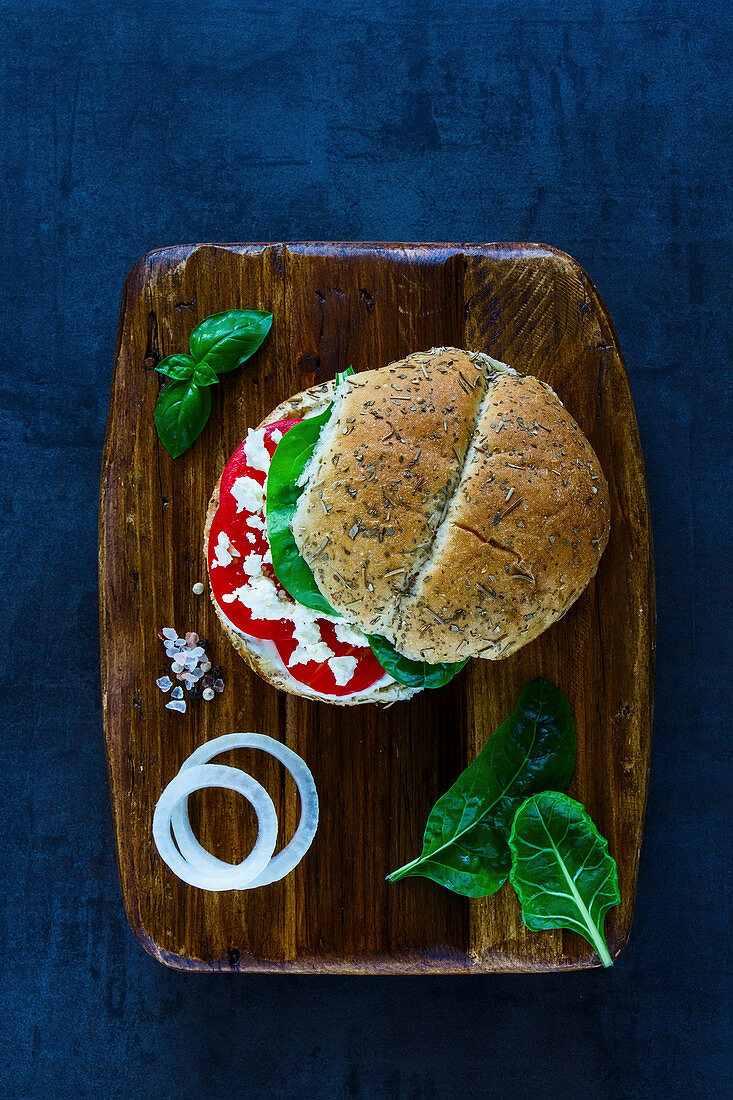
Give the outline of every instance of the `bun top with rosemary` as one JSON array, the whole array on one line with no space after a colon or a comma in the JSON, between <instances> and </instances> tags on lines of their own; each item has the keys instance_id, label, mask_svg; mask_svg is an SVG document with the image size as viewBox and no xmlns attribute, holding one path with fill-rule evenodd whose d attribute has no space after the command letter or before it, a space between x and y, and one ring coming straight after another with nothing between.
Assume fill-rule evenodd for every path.
<instances>
[{"instance_id":1,"label":"bun top with rosemary","mask_svg":"<svg viewBox=\"0 0 733 1100\"><path fill-rule=\"evenodd\" d=\"M294 517L293 534L298 548L331 606L365 633L386 636L407 658L434 663L459 661L472 655L495 659L510 655L564 614L594 576L611 528L607 485L596 456L583 433L549 386L481 353L441 347L346 379L336 393L333 413L304 472L305 486Z\"/></svg>"}]
</instances>

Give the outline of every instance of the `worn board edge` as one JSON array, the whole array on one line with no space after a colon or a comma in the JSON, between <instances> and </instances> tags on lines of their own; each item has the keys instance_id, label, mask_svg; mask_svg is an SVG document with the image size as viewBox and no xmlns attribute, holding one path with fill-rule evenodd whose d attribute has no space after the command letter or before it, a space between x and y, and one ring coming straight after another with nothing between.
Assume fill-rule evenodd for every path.
<instances>
[{"instance_id":1,"label":"worn board edge","mask_svg":"<svg viewBox=\"0 0 733 1100\"><path fill-rule=\"evenodd\" d=\"M656 637L656 598L653 543L643 455L628 374L613 321L593 280L572 256L554 247L539 243L395 242L267 242L237 243L204 242L158 248L147 253L133 265L124 283L118 326L110 403L101 467L99 509L100 655L105 743L114 825L116 854L124 907L133 934L147 954L171 969L192 972L304 973L370 975L404 974L551 973L600 968L598 957L592 950L580 958L543 963L533 958L530 965L487 952L480 954L447 950L420 952L377 953L364 957L314 956L277 961L242 955L235 961L221 959L211 963L170 952L156 944L142 924L131 852L122 844L116 792L117 780L108 744L106 707L108 672L104 642L106 622L106 546L101 536L108 499L106 479L115 445L111 415L129 295L142 272L164 257L167 263L183 262L200 248L217 249L248 255L278 246L303 255L330 255L341 250L375 252L396 249L434 260L458 255L492 257L498 259L553 258L573 269L593 298L599 314L611 337L621 374L635 453L639 460L645 507L649 605L638 645L644 672L636 699L644 705L638 724L644 732L644 804L639 820L639 837L643 837L648 797L653 711ZM636 850L628 923L608 945L615 962L627 944L632 926L638 881L640 847ZM468 899L469 909L481 903Z\"/></svg>"}]
</instances>

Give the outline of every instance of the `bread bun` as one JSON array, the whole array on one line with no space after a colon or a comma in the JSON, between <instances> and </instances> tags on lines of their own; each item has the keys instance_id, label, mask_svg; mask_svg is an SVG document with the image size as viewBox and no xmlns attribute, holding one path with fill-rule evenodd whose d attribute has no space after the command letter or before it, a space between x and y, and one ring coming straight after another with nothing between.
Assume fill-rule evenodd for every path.
<instances>
[{"instance_id":1,"label":"bread bun","mask_svg":"<svg viewBox=\"0 0 733 1100\"><path fill-rule=\"evenodd\" d=\"M549 386L485 355L441 347L352 377L338 389L332 415L316 446L293 523L294 540L328 601L351 625L389 638L406 657L431 663L459 661L469 656L502 659L533 639L565 613L593 577L610 532L608 488L596 456L582 432Z\"/></svg>"},{"instance_id":2,"label":"bread bun","mask_svg":"<svg viewBox=\"0 0 733 1100\"><path fill-rule=\"evenodd\" d=\"M278 655L274 645L244 636L233 628L225 612L220 606L210 585L209 592L216 613L233 647L251 668L274 687L298 696L314 700L327 700L337 705L357 705L369 702L386 703L410 698L416 691L394 682L363 692L341 697L325 697L296 680L288 673ZM324 409L333 398L333 383L329 382L304 391L285 401L269 414L259 426L281 419L296 418ZM221 476L212 495L208 506L204 534L204 554L207 561L209 536L213 520L218 508L221 480Z\"/></svg>"}]
</instances>

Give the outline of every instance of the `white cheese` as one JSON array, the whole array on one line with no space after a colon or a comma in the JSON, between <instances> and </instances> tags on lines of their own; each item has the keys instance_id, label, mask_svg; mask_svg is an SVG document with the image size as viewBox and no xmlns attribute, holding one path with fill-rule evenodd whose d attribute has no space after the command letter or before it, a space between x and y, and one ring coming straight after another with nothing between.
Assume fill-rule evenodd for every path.
<instances>
[{"instance_id":1,"label":"white cheese","mask_svg":"<svg viewBox=\"0 0 733 1100\"><path fill-rule=\"evenodd\" d=\"M266 473L270 464L270 456L264 445L264 429L253 429L249 428L247 433L247 437L244 446L244 452L248 465L252 468Z\"/></svg>"},{"instance_id":2,"label":"white cheese","mask_svg":"<svg viewBox=\"0 0 733 1100\"><path fill-rule=\"evenodd\" d=\"M232 495L237 503L237 514L245 510L249 512L260 512L264 510L264 486L260 485L255 479L248 477L239 477L234 482L230 490ZM252 526L257 526L251 523L251 516L248 522Z\"/></svg>"},{"instance_id":3,"label":"white cheese","mask_svg":"<svg viewBox=\"0 0 733 1100\"><path fill-rule=\"evenodd\" d=\"M357 663L357 658L350 656L334 656L328 660L328 664L332 671L337 685L340 686L346 686L353 677Z\"/></svg>"},{"instance_id":4,"label":"white cheese","mask_svg":"<svg viewBox=\"0 0 733 1100\"><path fill-rule=\"evenodd\" d=\"M283 437L283 433L278 429L274 429L270 434L270 438L276 445Z\"/></svg>"},{"instance_id":5,"label":"white cheese","mask_svg":"<svg viewBox=\"0 0 733 1100\"><path fill-rule=\"evenodd\" d=\"M253 514L248 516L245 522L247 526L248 526L256 530L266 531L266 524L264 520L260 515Z\"/></svg>"},{"instance_id":6,"label":"white cheese","mask_svg":"<svg viewBox=\"0 0 733 1100\"><path fill-rule=\"evenodd\" d=\"M253 578L259 577L262 571L261 568L263 561L263 556L251 551L243 560L243 569L246 575Z\"/></svg>"},{"instance_id":7,"label":"white cheese","mask_svg":"<svg viewBox=\"0 0 733 1100\"><path fill-rule=\"evenodd\" d=\"M255 535L249 532L245 532L245 536L247 540L250 544L255 544L257 540Z\"/></svg>"},{"instance_id":8,"label":"white cheese","mask_svg":"<svg viewBox=\"0 0 733 1100\"><path fill-rule=\"evenodd\" d=\"M244 568L250 575L246 584L221 597L224 603L232 603L237 600L247 607L255 618L263 620L287 620L293 624L293 637L298 644L288 662L290 667L310 661L323 662L334 656L333 650L322 640L315 612L299 604L294 604L280 593L271 578L261 572L262 556L250 553L245 560Z\"/></svg>"},{"instance_id":9,"label":"white cheese","mask_svg":"<svg viewBox=\"0 0 733 1100\"><path fill-rule=\"evenodd\" d=\"M212 567L218 566L225 567L229 565L239 555L225 532L221 531L218 536L216 545L214 551L215 558L212 562Z\"/></svg>"},{"instance_id":10,"label":"white cheese","mask_svg":"<svg viewBox=\"0 0 733 1100\"><path fill-rule=\"evenodd\" d=\"M363 632L357 628L341 621L336 621L335 626L335 631L337 639L343 644L357 647L366 645L366 638Z\"/></svg>"},{"instance_id":11,"label":"white cheese","mask_svg":"<svg viewBox=\"0 0 733 1100\"><path fill-rule=\"evenodd\" d=\"M308 609L303 609L301 605L295 605L294 612L292 618L294 626L293 635L298 644L287 662L289 667L314 661L322 663L334 657L334 651L322 640L319 627L312 614L307 613Z\"/></svg>"},{"instance_id":12,"label":"white cheese","mask_svg":"<svg viewBox=\"0 0 733 1100\"><path fill-rule=\"evenodd\" d=\"M249 648L254 652L265 656L274 663L280 673L293 687L296 691L306 697L334 702L343 702L345 697L327 693L322 693L308 687L295 679L288 670L281 658L274 643L266 639L257 639L237 628L220 608L219 611L227 625L237 634L246 640ZM396 682L386 673L381 679L359 695L366 701L380 688Z\"/></svg>"}]
</instances>

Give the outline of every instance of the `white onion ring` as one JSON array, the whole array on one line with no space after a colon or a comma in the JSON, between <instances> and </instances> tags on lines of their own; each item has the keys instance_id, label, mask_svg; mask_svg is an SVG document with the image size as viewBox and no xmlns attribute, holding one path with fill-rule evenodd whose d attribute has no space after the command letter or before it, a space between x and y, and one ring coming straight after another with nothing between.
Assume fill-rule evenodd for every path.
<instances>
[{"instance_id":1,"label":"white onion ring","mask_svg":"<svg viewBox=\"0 0 733 1100\"><path fill-rule=\"evenodd\" d=\"M294 869L309 849L316 834L319 814L318 796L312 774L302 759L292 750L280 742L266 735L255 733L234 733L216 738L199 747L183 764L180 774L195 766L208 766L211 759L228 750L247 747L261 749L278 759L294 779L300 795L301 811L297 828L289 844L273 857L262 871L255 874L238 889L248 889L272 883L284 877ZM209 873L227 871L232 865L220 860L204 849L194 835L188 816L186 797L178 801L171 814L173 833L181 853L189 864Z\"/></svg>"},{"instance_id":2,"label":"white onion ring","mask_svg":"<svg viewBox=\"0 0 733 1100\"><path fill-rule=\"evenodd\" d=\"M242 770L222 765L208 765L183 768L164 790L156 806L153 819L153 837L162 859L177 876L190 885L209 890L240 889L263 872L270 862L276 844L278 823L274 804L264 787ZM238 865L227 864L217 861L219 865L215 871L198 863L191 863L176 847L171 836L172 815L178 806L187 803L188 796L195 791L211 787L218 787L240 792L252 805L258 817L258 836L250 854Z\"/></svg>"},{"instance_id":3,"label":"white onion ring","mask_svg":"<svg viewBox=\"0 0 733 1100\"><path fill-rule=\"evenodd\" d=\"M183 764L178 774L164 790L156 806L153 821L153 837L162 859L177 876L190 885L209 890L248 889L278 881L294 869L312 844L317 829L319 813L318 798L312 774L303 760L288 747L268 736L254 733L235 733L217 738L199 747ZM258 820L258 835L252 851L241 863L233 865L217 858L203 848L193 833L188 816L188 797L192 792L207 787L220 787L240 792L254 807ZM278 759L290 773L298 788L301 804L300 818L293 838L277 856L273 856L278 830L277 814L269 794L259 783L241 769L208 763L212 758L227 750L242 747L259 748Z\"/></svg>"}]
</instances>

